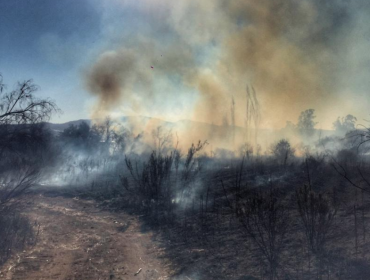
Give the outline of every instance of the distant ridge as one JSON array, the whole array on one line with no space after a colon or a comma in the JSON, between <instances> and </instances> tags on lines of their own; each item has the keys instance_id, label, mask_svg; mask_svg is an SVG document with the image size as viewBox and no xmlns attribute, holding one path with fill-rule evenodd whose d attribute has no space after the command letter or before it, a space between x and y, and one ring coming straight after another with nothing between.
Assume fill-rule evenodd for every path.
<instances>
[{"instance_id":1,"label":"distant ridge","mask_svg":"<svg viewBox=\"0 0 370 280\"><path fill-rule=\"evenodd\" d=\"M171 130L177 136L180 141L188 146L200 140L207 140L216 147L234 147L235 150L243 143L249 142L254 143L256 132L253 128L248 131L243 127L238 126L232 127L189 120L185 119L174 122L167 121L155 118L144 116L124 116L118 119L118 129L127 129L137 134L146 131L150 137L150 132L160 126L167 130ZM309 139L301 138L298 129L286 127L279 129L269 129L263 128L258 130L257 136L257 140L260 145L264 147L268 147L273 143L284 138L289 140L294 145L302 142L310 143L326 137L335 135L334 130L315 130L314 136ZM93 120L87 119L81 119L62 123L45 123L51 130L58 134L71 125L78 125L83 122L87 122L90 126Z\"/></svg>"},{"instance_id":2,"label":"distant ridge","mask_svg":"<svg viewBox=\"0 0 370 280\"><path fill-rule=\"evenodd\" d=\"M163 126L199 126L219 128L225 128L224 126L220 125L203 122L184 119L174 122L164 120L157 118L145 116L124 116L119 119L124 123L131 121L134 123L145 124L151 122L156 123ZM91 119L78 119L80 120L75 120L63 123L58 123L46 122L45 124L51 129L57 131L62 131L66 128L71 125L78 125L82 122L86 122L87 124L91 125L92 121ZM267 128L263 128L259 129L259 131L283 133L292 129L285 127L278 129ZM315 129L321 132L323 136L335 133L331 130ZM245 128L241 126L235 126L235 130L245 130Z\"/></svg>"},{"instance_id":3,"label":"distant ridge","mask_svg":"<svg viewBox=\"0 0 370 280\"><path fill-rule=\"evenodd\" d=\"M61 132L65 129L69 127L71 125L78 125L83 122L85 122L89 124L89 125L91 124L91 120L87 119L79 119L81 120L76 120L63 123L53 123L47 122L45 123L46 127L47 127L53 131L57 132L57 133Z\"/></svg>"}]
</instances>

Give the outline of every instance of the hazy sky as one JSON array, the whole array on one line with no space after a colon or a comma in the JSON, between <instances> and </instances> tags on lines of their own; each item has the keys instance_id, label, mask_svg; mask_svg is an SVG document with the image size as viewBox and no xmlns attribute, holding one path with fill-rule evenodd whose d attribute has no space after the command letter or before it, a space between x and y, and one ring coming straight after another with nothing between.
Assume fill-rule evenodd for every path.
<instances>
[{"instance_id":1,"label":"hazy sky","mask_svg":"<svg viewBox=\"0 0 370 280\"><path fill-rule=\"evenodd\" d=\"M300 110L315 108L320 127L329 128L336 117L352 113L360 119L370 118L370 9L368 1L320 0L263 0L259 1L193 0L61 0L0 0L0 70L8 89L12 89L16 82L31 78L41 87L38 95L52 98L65 113L59 117L55 117L52 121L61 122L110 113L114 115L138 114L155 116L171 120L184 118L217 123L229 114L232 95L236 100L238 125L244 125L245 89L247 84L255 86L261 105L262 125L268 127L282 127L288 119L296 123Z\"/></svg>"}]
</instances>

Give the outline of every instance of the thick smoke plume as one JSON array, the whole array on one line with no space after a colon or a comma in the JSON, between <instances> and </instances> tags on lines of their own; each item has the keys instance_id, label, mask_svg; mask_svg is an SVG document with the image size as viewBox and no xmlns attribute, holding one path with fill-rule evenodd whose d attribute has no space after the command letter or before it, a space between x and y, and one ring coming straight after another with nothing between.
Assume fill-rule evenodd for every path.
<instances>
[{"instance_id":1,"label":"thick smoke plume","mask_svg":"<svg viewBox=\"0 0 370 280\"><path fill-rule=\"evenodd\" d=\"M135 35L131 35L118 49L101 54L86 76L88 90L99 98L92 115L99 116L117 111L123 115L132 114L170 118L174 116L165 112L176 110L176 117L217 124L221 124L225 117L230 121L231 99L235 99L235 125L243 126L246 121L246 85L254 85L262 110L262 127L283 127L287 120L296 120L300 112L308 108L315 108L320 116L333 118L324 121L324 125L331 124L345 105L340 105L342 96L338 93L343 85L342 80L350 75L351 69L344 69L351 46L362 40L360 35L356 36L354 31L359 25L355 12L360 8L359 3L339 0L330 1L308 0L236 0L232 1L218 0L181 0L177 1L163 0L143 0L139 1L116 1L118 6L138 14L145 27ZM327 103L341 107L326 111Z\"/></svg>"},{"instance_id":2,"label":"thick smoke plume","mask_svg":"<svg viewBox=\"0 0 370 280\"><path fill-rule=\"evenodd\" d=\"M134 53L126 51L121 51L119 52L112 52L103 54L91 70L89 74L88 84L88 88L91 93L98 96L98 103L94 111L94 115L103 114L116 107L118 101L119 103L128 90L125 86L130 78L132 79L132 74L135 73L135 62Z\"/></svg>"}]
</instances>

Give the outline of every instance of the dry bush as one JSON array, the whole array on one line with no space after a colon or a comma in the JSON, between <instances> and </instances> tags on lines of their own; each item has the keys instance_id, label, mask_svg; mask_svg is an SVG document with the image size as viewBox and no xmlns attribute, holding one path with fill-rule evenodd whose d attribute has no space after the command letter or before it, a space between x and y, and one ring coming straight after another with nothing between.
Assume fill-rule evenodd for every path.
<instances>
[{"instance_id":1,"label":"dry bush","mask_svg":"<svg viewBox=\"0 0 370 280\"><path fill-rule=\"evenodd\" d=\"M173 222L173 212L175 205L175 201L179 195L183 197L184 193L189 192L189 186L194 179L201 168L201 164L197 160L196 156L203 148L207 142L199 142L196 146L193 143L182 163L182 156L179 150L175 149L166 155L163 152L166 146L161 145L161 152L153 151L148 160L141 165L137 161L134 162L126 156L125 160L126 166L129 172L130 176L121 176L121 184L128 193L129 196L133 197L136 202L136 206L142 209L154 219L157 223L159 216L163 216L168 221Z\"/></svg>"},{"instance_id":2,"label":"dry bush","mask_svg":"<svg viewBox=\"0 0 370 280\"><path fill-rule=\"evenodd\" d=\"M290 159L294 157L295 149L291 147L291 145L288 140L284 139L281 139L280 141L275 144L271 147L271 151L274 157L278 164L282 165L285 169Z\"/></svg>"},{"instance_id":3,"label":"dry bush","mask_svg":"<svg viewBox=\"0 0 370 280\"><path fill-rule=\"evenodd\" d=\"M306 240L306 244L309 250L317 259L317 278L321 279L323 273L322 269L327 257L328 250L327 245L329 235L333 229L335 219L337 212L337 206L335 202L325 194L318 194L313 191L310 186L306 185L305 186L296 191L295 197L302 227ZM310 256L309 261L310 263Z\"/></svg>"},{"instance_id":4,"label":"dry bush","mask_svg":"<svg viewBox=\"0 0 370 280\"><path fill-rule=\"evenodd\" d=\"M271 189L269 191L250 194L248 198L239 204L238 209L238 214L239 220L243 227L244 231L257 247L259 252L264 258L268 265L268 272L270 280L278 279L278 269L280 265L280 258L283 250L283 246L288 229L289 223L289 214L286 207L283 203L279 193L275 190Z\"/></svg>"},{"instance_id":5,"label":"dry bush","mask_svg":"<svg viewBox=\"0 0 370 280\"><path fill-rule=\"evenodd\" d=\"M32 227L29 222L28 219L19 214L20 213L13 208L5 208L0 213L0 265L2 265L11 255L14 251L22 251L26 246L31 244L35 242L35 238Z\"/></svg>"},{"instance_id":6,"label":"dry bush","mask_svg":"<svg viewBox=\"0 0 370 280\"><path fill-rule=\"evenodd\" d=\"M144 164L140 170L137 161L134 165L130 159L126 157L126 165L129 171L134 184L135 185L131 186L127 177L121 177L122 186L132 195L138 200L138 205L157 222L161 211L166 211L170 213L172 208L172 200L174 197L173 190L174 192L173 186L170 181L173 162L173 156L172 152L168 157L153 151L148 161Z\"/></svg>"}]
</instances>

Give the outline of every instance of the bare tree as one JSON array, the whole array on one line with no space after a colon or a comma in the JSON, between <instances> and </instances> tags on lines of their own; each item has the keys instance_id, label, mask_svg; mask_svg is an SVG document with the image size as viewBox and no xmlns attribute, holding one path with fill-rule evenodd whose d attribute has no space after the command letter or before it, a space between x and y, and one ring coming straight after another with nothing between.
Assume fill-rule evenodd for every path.
<instances>
[{"instance_id":1,"label":"bare tree","mask_svg":"<svg viewBox=\"0 0 370 280\"><path fill-rule=\"evenodd\" d=\"M115 131L112 131L111 139L112 143L112 153L115 154L123 154L126 148L126 140L130 137L130 133L128 131L124 130L123 132L119 133Z\"/></svg>"},{"instance_id":2,"label":"bare tree","mask_svg":"<svg viewBox=\"0 0 370 280\"><path fill-rule=\"evenodd\" d=\"M247 161L248 160L253 156L254 150L253 146L249 143L245 143L240 146L239 151L240 157L246 157Z\"/></svg>"},{"instance_id":3,"label":"bare tree","mask_svg":"<svg viewBox=\"0 0 370 280\"><path fill-rule=\"evenodd\" d=\"M50 119L53 112L61 112L54 102L48 99L37 99L34 94L39 88L30 80L18 83L17 88L10 92L5 93L6 86L3 83L2 77L0 74L0 125L15 124L27 124L41 122Z\"/></svg>"},{"instance_id":4,"label":"bare tree","mask_svg":"<svg viewBox=\"0 0 370 280\"><path fill-rule=\"evenodd\" d=\"M256 92L253 86L250 88L248 85L246 88L246 113L245 124L247 140L248 142L250 139L250 132L252 123L253 121L255 133L254 138L255 136L255 144L257 144L258 132L259 126L261 119L260 109L260 105L258 101Z\"/></svg>"},{"instance_id":5,"label":"bare tree","mask_svg":"<svg viewBox=\"0 0 370 280\"><path fill-rule=\"evenodd\" d=\"M339 116L337 119L333 124L334 129L338 132L344 134L350 131L352 131L356 129L356 125L357 119L356 117L350 114L347 115L347 116L340 118Z\"/></svg>"},{"instance_id":6,"label":"bare tree","mask_svg":"<svg viewBox=\"0 0 370 280\"><path fill-rule=\"evenodd\" d=\"M50 119L52 113L61 112L57 105L48 99L38 99L34 94L38 88L31 79L17 84L16 89L10 92L5 92L5 86L0 74L0 128L1 138L6 141L0 141L0 154L4 159L0 165L0 204L3 205L21 194L26 190L31 187L40 179L41 155L35 156L34 151L35 146L30 144L38 141L33 133L36 124ZM39 147L35 150L46 149L46 147ZM22 146L21 150L18 149Z\"/></svg>"},{"instance_id":7,"label":"bare tree","mask_svg":"<svg viewBox=\"0 0 370 280\"><path fill-rule=\"evenodd\" d=\"M317 117L314 115L315 111L314 109L308 109L300 113L297 126L303 136L309 137L313 135L315 130L315 127L317 123L313 120Z\"/></svg>"},{"instance_id":8,"label":"bare tree","mask_svg":"<svg viewBox=\"0 0 370 280\"><path fill-rule=\"evenodd\" d=\"M152 136L154 140L155 148L155 149L159 155L165 152L165 150L171 146L173 138L172 131L171 129L166 131L165 132L162 126L158 126L157 128L152 131Z\"/></svg>"},{"instance_id":9,"label":"bare tree","mask_svg":"<svg viewBox=\"0 0 370 280\"><path fill-rule=\"evenodd\" d=\"M185 184L187 184L191 177L191 175L195 175L199 170L199 165L197 169L196 164L196 157L195 159L196 154L200 152L207 144L208 146L208 142L206 141L203 142L199 141L197 145L192 144L188 151L184 164L184 169L183 171L182 178Z\"/></svg>"},{"instance_id":10,"label":"bare tree","mask_svg":"<svg viewBox=\"0 0 370 280\"><path fill-rule=\"evenodd\" d=\"M230 111L231 115L231 119L232 133L232 140L233 150L235 147L234 148L235 143L235 129L236 131L235 124L236 126L235 119L235 101L233 95L232 97Z\"/></svg>"}]
</instances>

